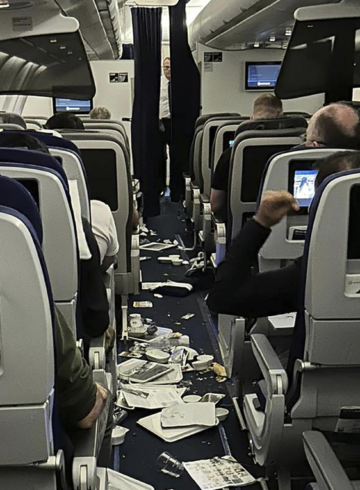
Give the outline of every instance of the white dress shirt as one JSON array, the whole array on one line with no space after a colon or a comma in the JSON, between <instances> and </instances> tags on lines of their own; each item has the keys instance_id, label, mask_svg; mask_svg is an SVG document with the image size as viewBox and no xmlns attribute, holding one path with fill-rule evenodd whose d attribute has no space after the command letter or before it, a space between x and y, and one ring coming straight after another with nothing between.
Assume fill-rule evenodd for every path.
<instances>
[{"instance_id":1,"label":"white dress shirt","mask_svg":"<svg viewBox=\"0 0 360 490\"><path fill-rule=\"evenodd\" d=\"M169 98L169 80L163 75L161 78L161 82L160 103L160 116L159 114L160 119L170 119L171 117Z\"/></svg>"},{"instance_id":2,"label":"white dress shirt","mask_svg":"<svg viewBox=\"0 0 360 490\"><path fill-rule=\"evenodd\" d=\"M96 239L99 248L101 263L101 265L106 257L113 257L119 252L119 245L115 223L109 206L102 202L97 200L91 200L92 230Z\"/></svg>"}]
</instances>

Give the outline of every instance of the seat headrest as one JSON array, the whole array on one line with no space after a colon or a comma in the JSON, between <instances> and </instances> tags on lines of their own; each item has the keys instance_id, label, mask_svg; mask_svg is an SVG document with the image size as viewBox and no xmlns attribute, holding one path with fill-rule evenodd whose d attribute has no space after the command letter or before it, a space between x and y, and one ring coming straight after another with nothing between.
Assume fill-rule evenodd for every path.
<instances>
[{"instance_id":1,"label":"seat headrest","mask_svg":"<svg viewBox=\"0 0 360 490\"><path fill-rule=\"evenodd\" d=\"M26 217L32 225L36 233L38 239L41 245L43 238L43 232L41 219L38 207L35 201L28 190L20 183L13 179L0 175L0 205L17 211Z\"/></svg>"},{"instance_id":2,"label":"seat headrest","mask_svg":"<svg viewBox=\"0 0 360 490\"><path fill-rule=\"evenodd\" d=\"M70 150L76 153L80 156L80 152L76 145L71 141L65 138L61 138L45 132L31 130L27 130L27 133L36 138L45 144L46 146ZM2 137L5 137L9 133L15 133L18 131L8 131L4 130L0 135L0 147L2 142Z\"/></svg>"},{"instance_id":3,"label":"seat headrest","mask_svg":"<svg viewBox=\"0 0 360 490\"><path fill-rule=\"evenodd\" d=\"M50 155L42 152L19 148L0 148L0 162L5 163L12 163L27 164L32 165L43 168L47 168L51 170L55 171L59 174L62 179L64 185L68 190L68 182L66 174L63 168L58 160ZM0 146L1 144L1 136L0 138Z\"/></svg>"},{"instance_id":4,"label":"seat headrest","mask_svg":"<svg viewBox=\"0 0 360 490\"><path fill-rule=\"evenodd\" d=\"M302 128L307 129L308 124L305 118L300 116L291 117L289 116L282 117L269 119L255 120L244 121L240 124L236 132L235 137L241 133L245 131L254 130L272 130L281 129L298 128Z\"/></svg>"},{"instance_id":5,"label":"seat headrest","mask_svg":"<svg viewBox=\"0 0 360 490\"><path fill-rule=\"evenodd\" d=\"M240 117L240 115L241 114L233 112L235 113L212 113L201 115L196 121L195 125L195 129L205 124L209 119L221 117Z\"/></svg>"},{"instance_id":6,"label":"seat headrest","mask_svg":"<svg viewBox=\"0 0 360 490\"><path fill-rule=\"evenodd\" d=\"M25 120L19 115L15 113L0 112L0 123L3 124L15 124L22 127L22 128L26 130L27 126Z\"/></svg>"}]
</instances>

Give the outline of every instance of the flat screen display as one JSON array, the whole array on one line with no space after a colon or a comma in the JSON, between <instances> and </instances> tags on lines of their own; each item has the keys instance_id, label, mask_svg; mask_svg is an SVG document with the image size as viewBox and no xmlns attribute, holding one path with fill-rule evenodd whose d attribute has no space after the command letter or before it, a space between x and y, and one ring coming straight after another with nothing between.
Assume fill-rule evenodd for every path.
<instances>
[{"instance_id":1,"label":"flat screen display","mask_svg":"<svg viewBox=\"0 0 360 490\"><path fill-rule=\"evenodd\" d=\"M312 201L315 194L315 182L317 174L317 170L295 170L294 178L294 182L293 189L294 189L293 194L298 203L301 208L308 207L310 206Z\"/></svg>"},{"instance_id":2,"label":"flat screen display","mask_svg":"<svg viewBox=\"0 0 360 490\"><path fill-rule=\"evenodd\" d=\"M87 114L91 111L93 107L93 103L92 99L90 100L78 100L62 98L53 98L53 109L54 113L69 111L75 113L83 114Z\"/></svg>"},{"instance_id":3,"label":"flat screen display","mask_svg":"<svg viewBox=\"0 0 360 490\"><path fill-rule=\"evenodd\" d=\"M272 90L274 89L280 72L281 62L246 62L246 69L245 90Z\"/></svg>"},{"instance_id":4,"label":"flat screen display","mask_svg":"<svg viewBox=\"0 0 360 490\"><path fill-rule=\"evenodd\" d=\"M36 203L38 208L40 209L39 189L38 185L38 181L34 179L16 179L19 183L25 187L32 196Z\"/></svg>"},{"instance_id":5,"label":"flat screen display","mask_svg":"<svg viewBox=\"0 0 360 490\"><path fill-rule=\"evenodd\" d=\"M230 146L231 148L234 146L235 132L236 131L228 131L224 133L223 138L223 151L227 150Z\"/></svg>"},{"instance_id":6,"label":"flat screen display","mask_svg":"<svg viewBox=\"0 0 360 490\"><path fill-rule=\"evenodd\" d=\"M268 161L273 155L290 150L293 145L270 145L268 146L249 146L244 149L243 160L243 173L242 178L241 201L244 202L256 202L260 187L263 172Z\"/></svg>"},{"instance_id":7,"label":"flat screen display","mask_svg":"<svg viewBox=\"0 0 360 490\"><path fill-rule=\"evenodd\" d=\"M118 209L117 186L116 161L116 152L110 149L98 149L82 149L81 152L82 160L86 171L90 193L90 199L98 200L106 203L114 212Z\"/></svg>"}]
</instances>

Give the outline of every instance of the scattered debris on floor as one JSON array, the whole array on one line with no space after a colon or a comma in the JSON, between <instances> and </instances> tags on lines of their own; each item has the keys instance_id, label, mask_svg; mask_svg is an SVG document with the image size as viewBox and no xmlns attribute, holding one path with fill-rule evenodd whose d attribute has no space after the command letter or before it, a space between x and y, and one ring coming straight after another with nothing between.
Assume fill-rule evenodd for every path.
<instances>
[{"instance_id":1,"label":"scattered debris on floor","mask_svg":"<svg viewBox=\"0 0 360 490\"><path fill-rule=\"evenodd\" d=\"M151 308L153 307L153 303L149 301L134 301L133 303L133 307L136 308Z\"/></svg>"},{"instance_id":2,"label":"scattered debris on floor","mask_svg":"<svg viewBox=\"0 0 360 490\"><path fill-rule=\"evenodd\" d=\"M181 319L186 320L188 320L196 316L194 315L196 314L190 313L187 314L181 317Z\"/></svg>"}]
</instances>

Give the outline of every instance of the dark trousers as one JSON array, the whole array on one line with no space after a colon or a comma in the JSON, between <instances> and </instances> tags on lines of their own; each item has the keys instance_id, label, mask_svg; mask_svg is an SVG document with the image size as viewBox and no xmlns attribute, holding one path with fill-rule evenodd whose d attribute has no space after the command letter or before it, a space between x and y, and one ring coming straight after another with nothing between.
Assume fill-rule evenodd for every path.
<instances>
[{"instance_id":1,"label":"dark trousers","mask_svg":"<svg viewBox=\"0 0 360 490\"><path fill-rule=\"evenodd\" d=\"M161 153L159 165L158 179L158 183L159 193L163 192L166 187L166 177L167 155L167 146L171 147L171 119L162 119L160 122L160 129L161 149Z\"/></svg>"}]
</instances>

